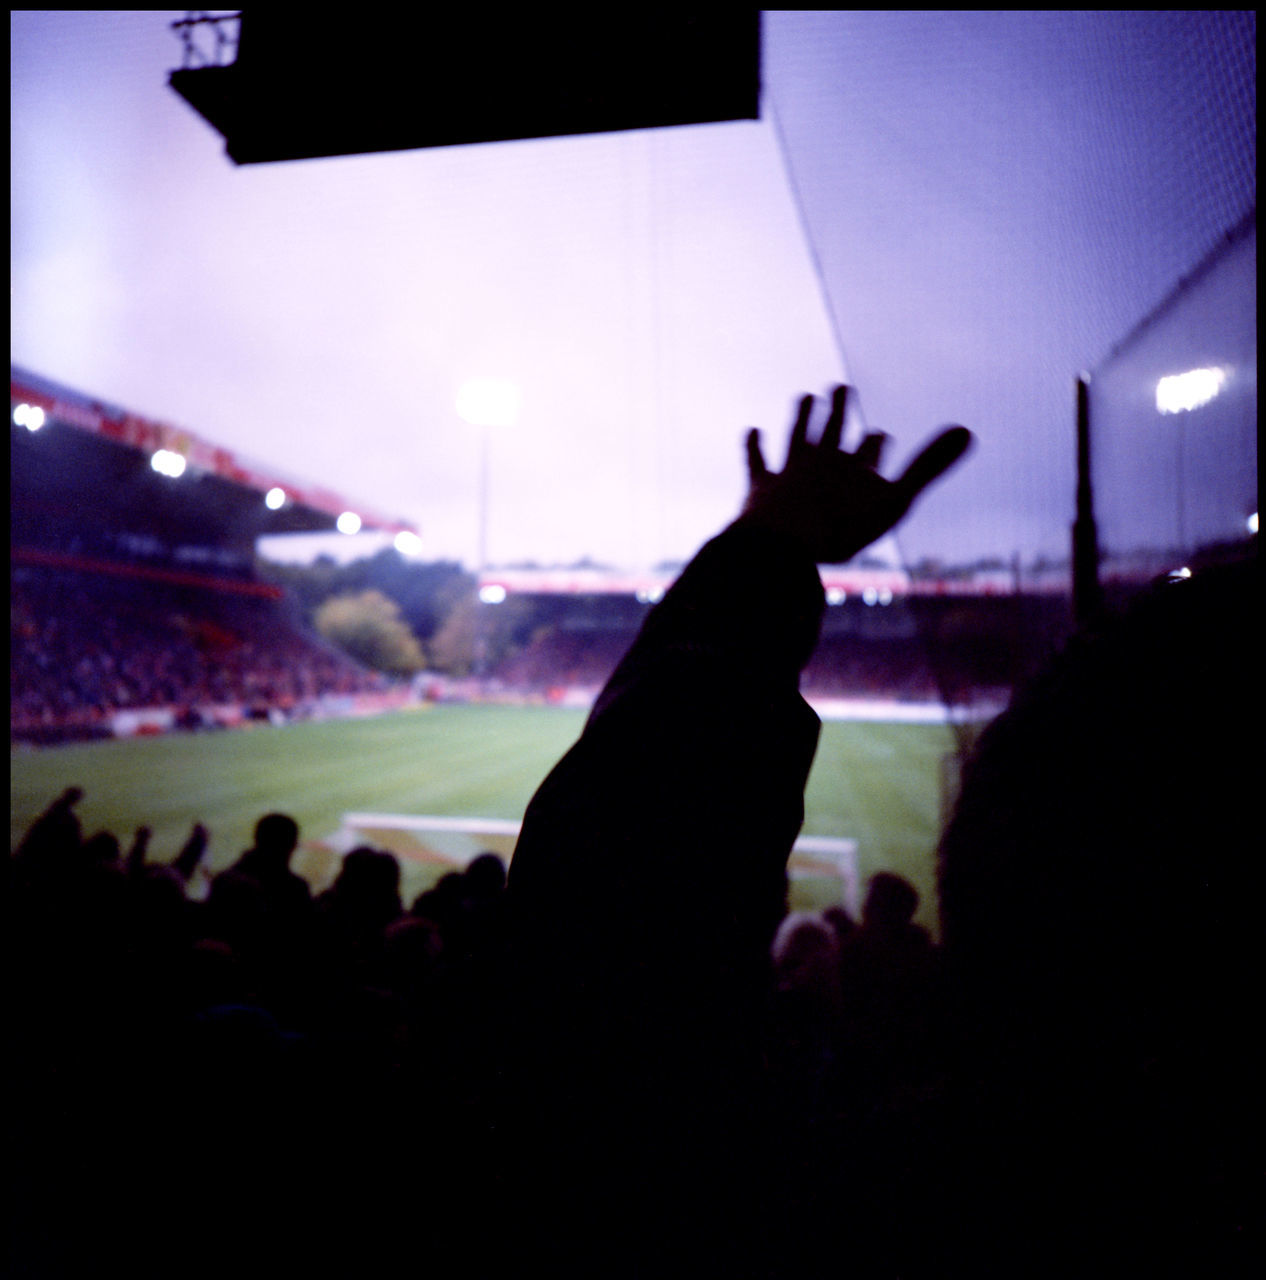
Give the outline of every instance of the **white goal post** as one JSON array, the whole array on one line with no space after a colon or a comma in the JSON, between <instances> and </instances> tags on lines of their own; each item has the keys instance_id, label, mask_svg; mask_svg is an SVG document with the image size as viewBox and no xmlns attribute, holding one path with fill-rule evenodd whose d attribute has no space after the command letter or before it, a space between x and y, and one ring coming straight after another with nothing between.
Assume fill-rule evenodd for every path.
<instances>
[{"instance_id":1,"label":"white goal post","mask_svg":"<svg viewBox=\"0 0 1266 1280\"><path fill-rule=\"evenodd\" d=\"M475 836L484 835L517 838L521 827L520 821L483 817L455 817L390 813L344 812L335 844L340 852L346 852L358 844L358 833L369 831L400 831L410 833L453 833ZM842 900L849 911L856 919L862 905L857 860L857 840L819 836L801 836L795 841L788 869L791 878L829 877L837 876L842 883Z\"/></svg>"}]
</instances>

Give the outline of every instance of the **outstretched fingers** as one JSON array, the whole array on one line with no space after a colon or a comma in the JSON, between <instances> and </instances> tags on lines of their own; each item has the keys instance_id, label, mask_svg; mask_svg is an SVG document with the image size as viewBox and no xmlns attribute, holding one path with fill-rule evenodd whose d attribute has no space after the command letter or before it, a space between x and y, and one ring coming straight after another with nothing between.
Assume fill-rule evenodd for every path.
<instances>
[{"instance_id":1,"label":"outstretched fingers","mask_svg":"<svg viewBox=\"0 0 1266 1280\"><path fill-rule=\"evenodd\" d=\"M836 387L832 394L832 406L819 443L819 447L830 450L839 450L842 439L850 388L846 385L841 385Z\"/></svg>"},{"instance_id":2,"label":"outstretched fingers","mask_svg":"<svg viewBox=\"0 0 1266 1280\"><path fill-rule=\"evenodd\" d=\"M749 484L754 485L768 476L768 469L763 456L760 438L760 432L758 428L751 428L747 434L745 442Z\"/></svg>"},{"instance_id":3,"label":"outstretched fingers","mask_svg":"<svg viewBox=\"0 0 1266 1280\"><path fill-rule=\"evenodd\" d=\"M811 395L804 395L799 402L797 414L790 434L786 461L789 463L807 448L808 429L815 398Z\"/></svg>"}]
</instances>

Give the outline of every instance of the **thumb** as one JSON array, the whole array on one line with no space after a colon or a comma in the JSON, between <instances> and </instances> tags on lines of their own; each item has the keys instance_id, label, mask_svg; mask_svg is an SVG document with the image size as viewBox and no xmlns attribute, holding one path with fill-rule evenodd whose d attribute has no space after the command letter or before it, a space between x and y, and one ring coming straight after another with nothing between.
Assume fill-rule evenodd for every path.
<instances>
[{"instance_id":1,"label":"thumb","mask_svg":"<svg viewBox=\"0 0 1266 1280\"><path fill-rule=\"evenodd\" d=\"M921 450L908 466L896 484L907 507L918 497L920 493L954 466L969 449L973 442L972 434L967 428L957 425L946 429Z\"/></svg>"}]
</instances>

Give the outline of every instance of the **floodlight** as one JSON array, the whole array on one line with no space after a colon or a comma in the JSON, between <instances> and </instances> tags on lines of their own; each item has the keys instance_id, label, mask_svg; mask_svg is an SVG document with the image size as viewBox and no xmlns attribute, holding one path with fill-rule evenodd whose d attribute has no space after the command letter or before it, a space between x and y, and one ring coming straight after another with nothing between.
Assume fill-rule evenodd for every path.
<instances>
[{"instance_id":1,"label":"floodlight","mask_svg":"<svg viewBox=\"0 0 1266 1280\"><path fill-rule=\"evenodd\" d=\"M422 544L420 537L414 532L407 530L402 530L395 536L394 543L395 549L403 556L415 556L421 554Z\"/></svg>"},{"instance_id":2,"label":"floodlight","mask_svg":"<svg viewBox=\"0 0 1266 1280\"><path fill-rule=\"evenodd\" d=\"M264 500L267 508L274 511L281 509L284 505L286 501L286 495L285 490L280 487L273 487L267 493Z\"/></svg>"},{"instance_id":3,"label":"floodlight","mask_svg":"<svg viewBox=\"0 0 1266 1280\"><path fill-rule=\"evenodd\" d=\"M352 512L346 511L337 517L336 526L339 532L348 535L354 535L360 531L362 522L359 516Z\"/></svg>"},{"instance_id":4,"label":"floodlight","mask_svg":"<svg viewBox=\"0 0 1266 1280\"><path fill-rule=\"evenodd\" d=\"M1196 409L1212 401L1220 392L1227 379L1227 372L1220 368L1199 368L1179 374L1162 377L1156 385L1156 406L1159 413L1166 414L1175 414Z\"/></svg>"},{"instance_id":5,"label":"floodlight","mask_svg":"<svg viewBox=\"0 0 1266 1280\"><path fill-rule=\"evenodd\" d=\"M459 388L456 398L456 406L459 416L470 425L489 427L512 426L518 418L519 392L517 385L507 379L492 377L481 377L468 380Z\"/></svg>"},{"instance_id":6,"label":"floodlight","mask_svg":"<svg viewBox=\"0 0 1266 1280\"><path fill-rule=\"evenodd\" d=\"M185 472L186 462L183 456L171 450L159 449L151 456L151 467L157 472L170 478L177 478Z\"/></svg>"},{"instance_id":7,"label":"floodlight","mask_svg":"<svg viewBox=\"0 0 1266 1280\"><path fill-rule=\"evenodd\" d=\"M21 403L13 410L13 420L16 425L23 426L31 432L38 431L45 423L45 414L42 408L25 403Z\"/></svg>"},{"instance_id":8,"label":"floodlight","mask_svg":"<svg viewBox=\"0 0 1266 1280\"><path fill-rule=\"evenodd\" d=\"M498 584L488 584L479 589L479 598L482 603L489 604L500 604L507 598L507 592L505 587Z\"/></svg>"}]
</instances>

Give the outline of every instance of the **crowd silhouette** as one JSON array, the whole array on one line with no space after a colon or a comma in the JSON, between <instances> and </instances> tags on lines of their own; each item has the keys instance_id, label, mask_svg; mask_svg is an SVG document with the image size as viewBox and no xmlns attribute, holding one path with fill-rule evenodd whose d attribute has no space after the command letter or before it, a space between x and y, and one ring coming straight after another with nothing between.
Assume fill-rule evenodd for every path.
<instances>
[{"instance_id":1,"label":"crowd silhouette","mask_svg":"<svg viewBox=\"0 0 1266 1280\"><path fill-rule=\"evenodd\" d=\"M200 824L170 864L150 859L149 833L84 832L71 786L34 823L7 863L11 1045L11 1264L14 1275L162 1274L501 1275L514 1270L573 1277L916 1277L1241 1273L1251 1261L1259 1187L1251 1122L1257 1065L1252 1009L1255 748L1236 729L1256 697L1256 562L1170 585L1081 636L996 719L978 744L940 850L941 940L914 923L916 891L890 872L872 877L862 912L789 913L786 870L819 728L797 685L816 644L824 601L815 565L849 557L890 528L969 446L962 427L943 432L894 483L879 476L880 437L841 449L847 390L839 389L815 441L810 397L800 403L782 472L768 469L756 434L748 440L750 494L741 516L702 549L650 616L596 702L580 738L537 790L509 865L486 853L405 905L395 858L368 845L348 853L335 882L317 896L289 866L301 832L288 814L264 814L251 844L199 900L188 891L210 836Z\"/></svg>"}]
</instances>

